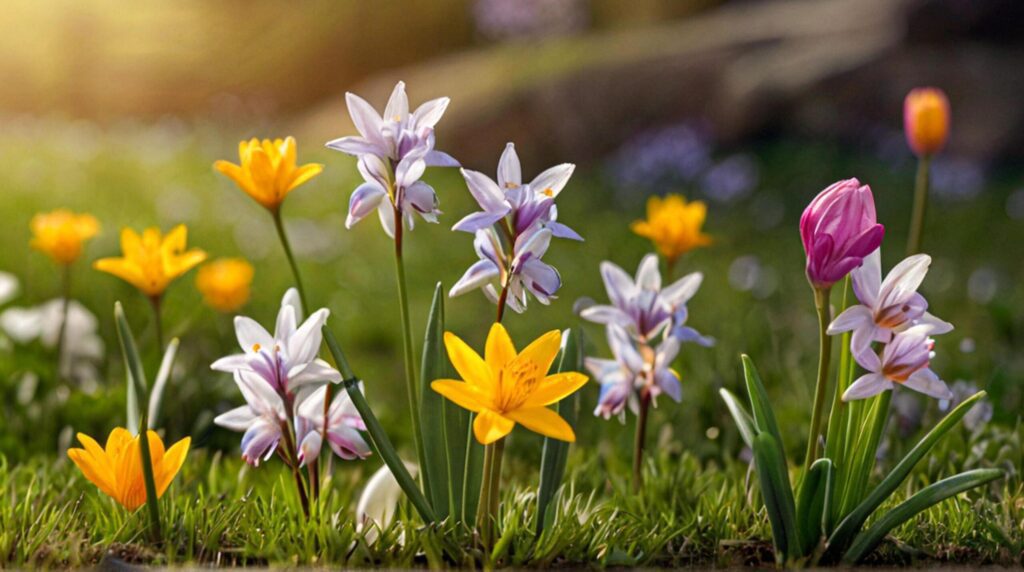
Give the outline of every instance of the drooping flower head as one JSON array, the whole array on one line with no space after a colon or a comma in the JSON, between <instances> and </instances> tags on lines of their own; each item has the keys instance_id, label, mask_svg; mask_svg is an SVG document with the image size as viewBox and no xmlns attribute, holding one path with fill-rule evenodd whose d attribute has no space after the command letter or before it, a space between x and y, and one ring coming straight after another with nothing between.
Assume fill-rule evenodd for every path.
<instances>
[{"instance_id":1,"label":"drooping flower head","mask_svg":"<svg viewBox=\"0 0 1024 572\"><path fill-rule=\"evenodd\" d=\"M638 235L650 239L659 252L671 264L682 255L696 248L711 244L712 238L702 232L707 210L706 204L701 201L687 202L684 196L677 194L669 194L664 198L653 196L647 200L647 219L633 222L630 229Z\"/></svg>"},{"instance_id":2,"label":"drooping flower head","mask_svg":"<svg viewBox=\"0 0 1024 572\"><path fill-rule=\"evenodd\" d=\"M178 225L165 236L155 227L146 229L141 236L129 228L123 229L121 235L122 257L98 259L94 264L95 269L112 274L131 284L149 297L161 296L171 282L205 260L207 256L202 250L196 249L186 250L187 232L185 225Z\"/></svg>"},{"instance_id":3,"label":"drooping flower head","mask_svg":"<svg viewBox=\"0 0 1024 572\"><path fill-rule=\"evenodd\" d=\"M322 172L324 165L316 164L297 165L296 140L290 136L283 139L253 139L239 143L239 154L240 164L236 165L228 161L220 160L215 163L215 168L236 183L240 189L270 211L276 212L287 195L294 189L310 180Z\"/></svg>"},{"instance_id":4,"label":"drooping flower head","mask_svg":"<svg viewBox=\"0 0 1024 572\"><path fill-rule=\"evenodd\" d=\"M482 173L465 169L461 170L471 194L483 210L466 216L453 226L453 230L475 233L480 230L488 228L506 218L507 226L514 238L539 227L548 228L554 237L583 240L576 232L557 221L556 198L566 185L574 171L575 165L566 163L554 166L544 171L528 183L523 183L520 162L513 143L509 142L500 158L497 173L497 182Z\"/></svg>"},{"instance_id":5,"label":"drooping flower head","mask_svg":"<svg viewBox=\"0 0 1024 572\"><path fill-rule=\"evenodd\" d=\"M918 325L931 325L931 336L951 332L954 326L926 312L929 303L917 291L926 274L932 258L923 254L910 256L893 268L883 281L881 277L880 250L876 250L864 259L863 265L851 272L854 293L861 304L850 306L831 323L827 332L830 336L852 330L851 343L853 354L861 353L874 342L888 343L894 334Z\"/></svg>"},{"instance_id":6,"label":"drooping flower head","mask_svg":"<svg viewBox=\"0 0 1024 572\"><path fill-rule=\"evenodd\" d=\"M203 265L198 271L196 279L196 285L206 304L217 311L224 313L234 312L246 304L250 297L250 291L254 273L252 265L246 260L239 258L223 258Z\"/></svg>"},{"instance_id":7,"label":"drooping flower head","mask_svg":"<svg viewBox=\"0 0 1024 572\"><path fill-rule=\"evenodd\" d=\"M299 438L299 459L302 464L310 463L318 457L322 443L322 435L326 435L328 444L337 456L346 460L364 459L370 455L370 449L360 433L367 430L365 424L351 400L347 391L340 391L336 393L324 417L324 403L327 391L327 386L321 386L302 402L297 411L296 421Z\"/></svg>"},{"instance_id":8,"label":"drooping flower head","mask_svg":"<svg viewBox=\"0 0 1024 572\"><path fill-rule=\"evenodd\" d=\"M99 234L100 226L96 218L89 214L77 214L65 209L59 209L51 212L35 214L30 223L32 234L31 247L45 254L59 264L70 264L81 256L84 242Z\"/></svg>"},{"instance_id":9,"label":"drooping flower head","mask_svg":"<svg viewBox=\"0 0 1024 572\"><path fill-rule=\"evenodd\" d=\"M456 404L477 414L474 423L474 434L480 443L487 445L507 436L518 423L533 431L552 438L570 442L575 441L575 435L570 425L555 411L547 407L576 392L587 380L586 376L575 371L547 375L560 348L562 333L555 330L542 335L519 353L501 323L494 323L487 338L484 358L454 334L446 332L445 343L451 362L463 380L436 380L430 387Z\"/></svg>"},{"instance_id":10,"label":"drooping flower head","mask_svg":"<svg viewBox=\"0 0 1024 572\"><path fill-rule=\"evenodd\" d=\"M72 448L68 450L68 456L82 472L87 479L129 511L134 511L146 502L146 493L139 437L131 435L128 430L119 427L114 429L108 437L105 447L101 447L93 438L79 432L77 436L84 448ZM147 434L157 497L161 497L182 466L189 450L190 438L186 437L165 450L163 441L155 431L149 430Z\"/></svg>"},{"instance_id":11,"label":"drooping flower head","mask_svg":"<svg viewBox=\"0 0 1024 572\"><path fill-rule=\"evenodd\" d=\"M601 273L611 305L595 305L583 310L579 315L592 322L619 326L641 341L651 340L670 326L670 335L684 342L695 342L705 346L713 345L713 340L703 336L685 324L688 313L686 304L695 295L703 280L703 275L697 272L686 275L663 289L657 255L649 254L641 261L634 280L621 267L607 261L601 263Z\"/></svg>"},{"instance_id":12,"label":"drooping flower head","mask_svg":"<svg viewBox=\"0 0 1024 572\"><path fill-rule=\"evenodd\" d=\"M489 300L498 304L501 288L508 288L507 305L518 313L524 312L528 303L527 293L532 294L540 303L548 305L561 286L561 278L557 270L541 260L550 245L551 231L543 228L536 228L530 233L519 236L512 248L514 255L506 253L500 237L493 227L477 231L474 241L474 247L480 260L471 266L450 290L449 296L454 297L479 288Z\"/></svg>"},{"instance_id":13,"label":"drooping flower head","mask_svg":"<svg viewBox=\"0 0 1024 572\"><path fill-rule=\"evenodd\" d=\"M853 178L834 183L819 194L804 211L800 223L801 238L807 256L806 273L809 280L815 288L825 288L844 278L850 271L861 265L865 257L880 246L884 233L883 225L877 223L874 203L870 187Z\"/></svg>"},{"instance_id":14,"label":"drooping flower head","mask_svg":"<svg viewBox=\"0 0 1024 572\"><path fill-rule=\"evenodd\" d=\"M920 157L930 156L942 151L948 139L950 124L950 105L946 94L940 89L932 87L921 87L909 92L904 101L904 129L908 145L915 154Z\"/></svg>"},{"instance_id":15,"label":"drooping flower head","mask_svg":"<svg viewBox=\"0 0 1024 572\"><path fill-rule=\"evenodd\" d=\"M953 395L948 387L930 367L930 361L933 357L934 342L930 337L932 326L924 323L895 334L879 354L869 347L854 355L856 361L868 372L853 382L841 397L845 401L864 399L901 385L938 399L950 399Z\"/></svg>"},{"instance_id":16,"label":"drooping flower head","mask_svg":"<svg viewBox=\"0 0 1024 572\"><path fill-rule=\"evenodd\" d=\"M609 324L607 330L608 343L615 359L585 358L585 365L601 385L601 392L594 414L608 419L616 415L624 422L626 404L635 414L638 409L638 396L641 391L646 391L655 404L658 396L664 393L678 403L683 398L679 374L671 366L680 349L680 341L669 334L655 347L637 342L618 324Z\"/></svg>"},{"instance_id":17,"label":"drooping flower head","mask_svg":"<svg viewBox=\"0 0 1024 572\"><path fill-rule=\"evenodd\" d=\"M376 209L382 227L388 236L394 238L398 218L411 230L414 226L416 213L429 223L437 223L437 215L441 214L435 190L429 185L419 180L426 168L423 149L418 149L405 155L393 170L380 158L374 155L364 155L359 158L357 166L365 181L351 195L345 228L350 228Z\"/></svg>"}]
</instances>

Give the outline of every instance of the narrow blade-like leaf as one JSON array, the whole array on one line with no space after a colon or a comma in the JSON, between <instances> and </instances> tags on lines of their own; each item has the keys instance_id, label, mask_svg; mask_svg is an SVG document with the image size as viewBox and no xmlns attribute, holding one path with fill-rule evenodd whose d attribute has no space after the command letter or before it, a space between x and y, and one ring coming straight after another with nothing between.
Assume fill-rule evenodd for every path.
<instances>
[{"instance_id":1,"label":"narrow blade-like leaf","mask_svg":"<svg viewBox=\"0 0 1024 572\"><path fill-rule=\"evenodd\" d=\"M570 443L546 437L543 442L540 481L537 502L537 516L535 534L539 536L547 524L549 503L554 496L563 479ZM580 329L566 331L563 348L556 372L582 371L582 337ZM556 408L560 415L575 429L578 409L578 392L557 403Z\"/></svg>"},{"instance_id":2,"label":"narrow blade-like leaf","mask_svg":"<svg viewBox=\"0 0 1024 572\"><path fill-rule=\"evenodd\" d=\"M431 389L430 385L433 381L446 377L447 367L447 358L444 348L444 301L445 293L442 286L440 282L436 286L424 338L420 374L420 420L423 450L421 454L420 462L423 472L424 487L436 517L441 520L447 517L449 510L449 482L447 444L445 432L445 400L441 395Z\"/></svg>"},{"instance_id":3,"label":"narrow blade-like leaf","mask_svg":"<svg viewBox=\"0 0 1024 572\"><path fill-rule=\"evenodd\" d=\"M148 424L149 428L154 429L158 427L162 405L163 395L172 373L174 363L179 345L179 338L173 338L166 348L149 398L148 411Z\"/></svg>"},{"instance_id":4,"label":"narrow blade-like leaf","mask_svg":"<svg viewBox=\"0 0 1024 572\"><path fill-rule=\"evenodd\" d=\"M829 514L833 483L834 467L830 459L822 458L814 462L805 476L799 494L796 506L797 522L802 543L800 556L810 556L823 538L825 522Z\"/></svg>"},{"instance_id":5,"label":"narrow blade-like leaf","mask_svg":"<svg viewBox=\"0 0 1024 572\"><path fill-rule=\"evenodd\" d=\"M753 441L757 431L753 419L736 396L728 390L723 388L719 392L735 422L745 443L748 447L752 447Z\"/></svg>"},{"instance_id":6,"label":"narrow blade-like leaf","mask_svg":"<svg viewBox=\"0 0 1024 572\"><path fill-rule=\"evenodd\" d=\"M840 523L829 539L826 556L834 560L844 553L869 517L896 489L904 480L919 461L924 458L939 440L962 419L975 404L987 394L983 390L965 400L938 423L889 473L877 487L852 511Z\"/></svg>"},{"instance_id":7,"label":"narrow blade-like leaf","mask_svg":"<svg viewBox=\"0 0 1024 572\"><path fill-rule=\"evenodd\" d=\"M756 470L770 521L777 560L782 563L797 552L801 544L796 523L796 512L785 459L774 437L769 432L760 432L753 440L753 450Z\"/></svg>"},{"instance_id":8,"label":"narrow blade-like leaf","mask_svg":"<svg viewBox=\"0 0 1024 572\"><path fill-rule=\"evenodd\" d=\"M1003 477L1003 472L998 469L979 469L969 471L947 478L928 486L888 512L869 528L857 535L849 549L843 556L843 562L853 565L872 552L890 531L926 509L948 498L975 487L981 486Z\"/></svg>"},{"instance_id":9,"label":"narrow blade-like leaf","mask_svg":"<svg viewBox=\"0 0 1024 572\"><path fill-rule=\"evenodd\" d=\"M137 435L141 427L140 417L142 412L139 404L146 401L146 383L144 371L135 340L125 316L120 302L116 302L114 312L115 324L126 370L127 393L126 414L126 427L132 435Z\"/></svg>"},{"instance_id":10,"label":"narrow blade-like leaf","mask_svg":"<svg viewBox=\"0 0 1024 572\"><path fill-rule=\"evenodd\" d=\"M744 371L744 375L751 405L755 426L759 432L766 432L772 435L780 450L784 451L784 445L779 428L768 398L767 392L752 360L746 355L741 356Z\"/></svg>"}]
</instances>

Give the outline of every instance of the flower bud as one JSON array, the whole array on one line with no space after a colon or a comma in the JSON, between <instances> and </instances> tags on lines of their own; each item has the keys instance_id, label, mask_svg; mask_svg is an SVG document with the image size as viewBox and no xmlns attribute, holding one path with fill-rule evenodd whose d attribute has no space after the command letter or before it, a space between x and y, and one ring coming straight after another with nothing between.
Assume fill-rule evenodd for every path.
<instances>
[{"instance_id":1,"label":"flower bud","mask_svg":"<svg viewBox=\"0 0 1024 572\"><path fill-rule=\"evenodd\" d=\"M941 151L945 146L948 138L950 118L950 106L946 95L941 89L928 87L914 89L906 96L904 104L904 129L908 145L917 156L922 157L930 156Z\"/></svg>"},{"instance_id":2,"label":"flower bud","mask_svg":"<svg viewBox=\"0 0 1024 572\"><path fill-rule=\"evenodd\" d=\"M804 211L800 223L801 238L807 256L806 271L808 279L815 288L828 287L842 279L852 270L860 266L864 258L880 246L884 233L884 227L877 223L874 203L870 187L853 178L834 183L819 194Z\"/></svg>"}]
</instances>

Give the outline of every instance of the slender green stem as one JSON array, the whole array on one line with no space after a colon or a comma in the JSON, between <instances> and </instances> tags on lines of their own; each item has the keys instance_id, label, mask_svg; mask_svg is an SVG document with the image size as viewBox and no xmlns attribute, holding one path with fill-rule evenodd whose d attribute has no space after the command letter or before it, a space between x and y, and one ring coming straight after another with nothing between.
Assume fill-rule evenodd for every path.
<instances>
[{"instance_id":1,"label":"slender green stem","mask_svg":"<svg viewBox=\"0 0 1024 572\"><path fill-rule=\"evenodd\" d=\"M394 233L396 272L402 328L406 383L412 424L414 444L421 463L425 461L422 440L420 433L420 415L417 390L417 377L413 336L410 321L406 279L403 258L403 227L401 211L395 208L395 229Z\"/></svg>"},{"instance_id":2,"label":"slender green stem","mask_svg":"<svg viewBox=\"0 0 1024 572\"><path fill-rule=\"evenodd\" d=\"M302 311L304 315L309 309L308 301L301 277L299 269L288 239L280 212L280 210L273 210L272 214L274 221L276 230L290 266L302 306Z\"/></svg>"},{"instance_id":3,"label":"slender green stem","mask_svg":"<svg viewBox=\"0 0 1024 572\"><path fill-rule=\"evenodd\" d=\"M818 441L827 392L829 365L830 367L831 340L826 332L830 319L830 287L814 287L814 294L819 326L819 360L814 402L805 458L803 475L807 473L813 463L818 457Z\"/></svg>"},{"instance_id":4,"label":"slender green stem","mask_svg":"<svg viewBox=\"0 0 1024 572\"><path fill-rule=\"evenodd\" d=\"M146 502L152 528L152 538L156 541L162 540L161 527L159 512L159 501L155 484L155 480L147 428L148 423L144 414L140 418L140 457L142 461L143 474L146 493Z\"/></svg>"},{"instance_id":5,"label":"slender green stem","mask_svg":"<svg viewBox=\"0 0 1024 572\"><path fill-rule=\"evenodd\" d=\"M907 256L921 252L929 189L929 173L931 158L927 155L919 158L915 184L914 201L910 228L907 246Z\"/></svg>"},{"instance_id":6,"label":"slender green stem","mask_svg":"<svg viewBox=\"0 0 1024 572\"><path fill-rule=\"evenodd\" d=\"M64 377L63 365L64 361L63 356L65 344L66 331L69 313L71 286L71 263L62 265L61 271L61 287L62 297L61 318L56 345L57 369L57 379L61 381Z\"/></svg>"},{"instance_id":7,"label":"slender green stem","mask_svg":"<svg viewBox=\"0 0 1024 572\"><path fill-rule=\"evenodd\" d=\"M299 470L297 449L291 428L295 424L288 422L281 422L281 431L284 437L286 453L286 462L292 471L304 516L308 519L310 515L309 508L309 499L307 495L305 483Z\"/></svg>"},{"instance_id":8,"label":"slender green stem","mask_svg":"<svg viewBox=\"0 0 1024 572\"><path fill-rule=\"evenodd\" d=\"M632 487L635 494L640 492L643 484L643 459L646 437L646 431L651 399L650 391L645 387L640 393L639 410L636 417L636 423L634 443L634 450L632 470Z\"/></svg>"},{"instance_id":9,"label":"slender green stem","mask_svg":"<svg viewBox=\"0 0 1024 572\"><path fill-rule=\"evenodd\" d=\"M155 338L157 346L157 355L162 356L164 349L164 343L162 319L162 299L161 295L150 296L149 299L154 318L154 324Z\"/></svg>"},{"instance_id":10,"label":"slender green stem","mask_svg":"<svg viewBox=\"0 0 1024 572\"><path fill-rule=\"evenodd\" d=\"M497 309L496 322L500 323L502 321L504 313L507 303L507 298L509 290L507 283L502 289L500 296L497 303Z\"/></svg>"},{"instance_id":11,"label":"slender green stem","mask_svg":"<svg viewBox=\"0 0 1024 572\"><path fill-rule=\"evenodd\" d=\"M484 452L483 473L478 510L477 526L485 552L493 547L494 533L498 518L500 506L500 478L505 439L501 438L493 443L485 446Z\"/></svg>"}]
</instances>

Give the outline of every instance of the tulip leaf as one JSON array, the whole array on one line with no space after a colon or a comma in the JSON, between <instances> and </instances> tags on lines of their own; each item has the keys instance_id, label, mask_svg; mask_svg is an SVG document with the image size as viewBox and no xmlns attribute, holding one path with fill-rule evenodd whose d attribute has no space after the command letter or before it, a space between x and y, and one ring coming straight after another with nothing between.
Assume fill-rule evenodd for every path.
<instances>
[{"instance_id":1,"label":"tulip leaf","mask_svg":"<svg viewBox=\"0 0 1024 572\"><path fill-rule=\"evenodd\" d=\"M381 457L390 470L401 488L425 522L430 523L435 521L433 512L425 496L399 456L359 388L359 379L354 376L349 376L342 383L364 423L370 440L369 444L374 452ZM344 355L332 331L325 327L322 331L330 352L340 367L345 363L343 373L351 373Z\"/></svg>"},{"instance_id":2,"label":"tulip leaf","mask_svg":"<svg viewBox=\"0 0 1024 572\"><path fill-rule=\"evenodd\" d=\"M458 522L462 517L464 482L467 459L467 439L469 432L470 412L445 399L445 415L444 419L449 481L449 512Z\"/></svg>"},{"instance_id":3,"label":"tulip leaf","mask_svg":"<svg viewBox=\"0 0 1024 572\"><path fill-rule=\"evenodd\" d=\"M850 547L843 556L843 562L853 565L872 552L890 531L926 509L969 489L987 484L1004 476L1000 469L978 469L965 472L942 480L926 487L902 503L892 509L874 523L871 527L857 535Z\"/></svg>"},{"instance_id":4,"label":"tulip leaf","mask_svg":"<svg viewBox=\"0 0 1024 572\"><path fill-rule=\"evenodd\" d=\"M844 518L829 538L826 556L831 560L835 560L844 553L867 520L884 501L889 498L910 473L914 466L926 456L940 439L961 420L972 407L987 394L983 390L965 400L938 423L889 473L871 492L865 499Z\"/></svg>"},{"instance_id":5,"label":"tulip leaf","mask_svg":"<svg viewBox=\"0 0 1024 572\"><path fill-rule=\"evenodd\" d=\"M149 398L148 409L148 427L153 430L158 426L162 407L163 395L170 378L179 345L179 338L173 338L166 348Z\"/></svg>"},{"instance_id":6,"label":"tulip leaf","mask_svg":"<svg viewBox=\"0 0 1024 572\"><path fill-rule=\"evenodd\" d=\"M827 458L821 458L814 462L805 476L799 492L796 507L797 522L802 543L800 550L801 556L810 556L821 541L824 534L824 526L829 513L833 487L834 473L834 467L832 461Z\"/></svg>"},{"instance_id":7,"label":"tulip leaf","mask_svg":"<svg viewBox=\"0 0 1024 572\"><path fill-rule=\"evenodd\" d=\"M797 552L801 546L796 521L796 511L785 458L774 437L769 432L760 432L755 437L752 444L755 466L769 518L777 560L781 563L787 560Z\"/></svg>"},{"instance_id":8,"label":"tulip leaf","mask_svg":"<svg viewBox=\"0 0 1024 572\"><path fill-rule=\"evenodd\" d=\"M431 382L447 377L447 358L444 348L444 291L440 281L435 289L424 338L420 374L420 420L423 450L420 455L424 487L437 518L442 521L449 514L449 473L445 417L445 399L430 387Z\"/></svg>"},{"instance_id":9,"label":"tulip leaf","mask_svg":"<svg viewBox=\"0 0 1024 572\"><path fill-rule=\"evenodd\" d=\"M731 392L723 388L719 392L735 422L745 443L748 447L752 447L753 441L757 431L753 419L736 396Z\"/></svg>"},{"instance_id":10,"label":"tulip leaf","mask_svg":"<svg viewBox=\"0 0 1024 572\"><path fill-rule=\"evenodd\" d=\"M543 442L540 479L537 501L536 535L540 535L549 523L548 507L563 479L570 443L545 437ZM578 329L566 331L560 359L557 368L557 372L582 371L583 348L582 331ZM576 393L556 403L556 410L574 430L578 414L579 394Z\"/></svg>"},{"instance_id":11,"label":"tulip leaf","mask_svg":"<svg viewBox=\"0 0 1024 572\"><path fill-rule=\"evenodd\" d=\"M784 446L779 429L764 386L752 360L746 355L741 356L746 384L754 420L758 432L766 432L771 434L780 450L784 450Z\"/></svg>"}]
</instances>

